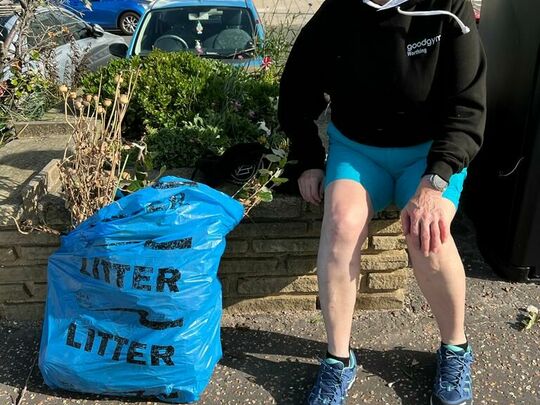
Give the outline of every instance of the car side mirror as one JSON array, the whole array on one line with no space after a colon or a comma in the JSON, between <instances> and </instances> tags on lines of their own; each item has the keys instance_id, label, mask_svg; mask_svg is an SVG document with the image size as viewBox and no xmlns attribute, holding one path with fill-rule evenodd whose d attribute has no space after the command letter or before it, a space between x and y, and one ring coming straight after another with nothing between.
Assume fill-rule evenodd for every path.
<instances>
[{"instance_id":1,"label":"car side mirror","mask_svg":"<svg viewBox=\"0 0 540 405\"><path fill-rule=\"evenodd\" d=\"M92 24L91 26L92 34L96 37L102 37L104 34L104 30L100 25L96 24Z\"/></svg>"},{"instance_id":2,"label":"car side mirror","mask_svg":"<svg viewBox=\"0 0 540 405\"><path fill-rule=\"evenodd\" d=\"M109 51L112 55L120 58L124 58L127 57L128 48L127 44L123 43L114 43L109 46Z\"/></svg>"}]
</instances>

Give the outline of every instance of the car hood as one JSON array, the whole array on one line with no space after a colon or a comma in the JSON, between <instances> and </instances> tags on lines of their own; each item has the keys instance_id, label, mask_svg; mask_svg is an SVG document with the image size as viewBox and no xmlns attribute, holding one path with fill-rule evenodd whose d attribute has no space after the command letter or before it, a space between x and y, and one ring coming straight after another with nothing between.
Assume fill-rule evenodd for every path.
<instances>
[{"instance_id":1,"label":"car hood","mask_svg":"<svg viewBox=\"0 0 540 405\"><path fill-rule=\"evenodd\" d=\"M82 39L76 42L79 52L84 52L84 60L83 64L89 71L94 71L107 64L113 57L108 49L110 45L116 43L125 43L125 40L120 36L105 32L102 37L91 37ZM73 68L73 51L69 43L61 46L56 49L56 60L58 67L59 80L64 83L70 84L70 75Z\"/></svg>"}]
</instances>

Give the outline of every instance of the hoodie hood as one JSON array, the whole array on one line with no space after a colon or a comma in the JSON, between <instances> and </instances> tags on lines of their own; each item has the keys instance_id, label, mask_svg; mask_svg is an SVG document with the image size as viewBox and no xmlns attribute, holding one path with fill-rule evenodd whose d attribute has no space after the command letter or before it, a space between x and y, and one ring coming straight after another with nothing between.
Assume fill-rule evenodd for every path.
<instances>
[{"instance_id":1,"label":"hoodie hood","mask_svg":"<svg viewBox=\"0 0 540 405\"><path fill-rule=\"evenodd\" d=\"M420 11L403 11L399 6L405 3L414 4L418 3L418 0L390 0L386 3L384 5L380 5L370 0L363 0L363 3L380 11L396 8L399 13L403 15L414 17L421 16L430 16L447 15L454 19L459 26L463 34L466 34L470 32L470 28L466 26L460 18L454 14L448 11L444 10Z\"/></svg>"}]
</instances>

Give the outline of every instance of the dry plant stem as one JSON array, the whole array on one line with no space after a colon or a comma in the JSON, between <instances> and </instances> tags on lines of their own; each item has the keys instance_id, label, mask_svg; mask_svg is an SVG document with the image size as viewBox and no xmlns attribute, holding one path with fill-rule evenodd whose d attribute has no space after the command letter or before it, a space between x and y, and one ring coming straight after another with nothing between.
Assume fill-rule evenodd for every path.
<instances>
[{"instance_id":1,"label":"dry plant stem","mask_svg":"<svg viewBox=\"0 0 540 405\"><path fill-rule=\"evenodd\" d=\"M105 109L100 101L102 87L99 88L98 95L92 96L86 96L86 100L81 104L81 100L72 95L74 108L73 110L67 97L65 101L66 116L69 109L75 118L72 137L73 145L73 154L68 155L66 147L65 156L60 166L60 172L68 207L72 215L73 225L77 225L101 208L114 201L116 191L120 184L121 175L125 168L128 160L122 162L122 125L138 76L138 71L130 73L127 85L127 94L123 96L121 79L117 83L113 107Z\"/></svg>"},{"instance_id":2,"label":"dry plant stem","mask_svg":"<svg viewBox=\"0 0 540 405\"><path fill-rule=\"evenodd\" d=\"M271 190L273 186L268 187L267 186L273 179L278 177L276 170L264 184L258 186L255 190L251 195L245 199L246 202L242 204L247 208L244 214L245 218L249 216L249 212L255 207L262 201L258 195L259 192L265 187ZM233 196L233 198L240 192L248 186L250 182L248 182L241 187Z\"/></svg>"}]
</instances>

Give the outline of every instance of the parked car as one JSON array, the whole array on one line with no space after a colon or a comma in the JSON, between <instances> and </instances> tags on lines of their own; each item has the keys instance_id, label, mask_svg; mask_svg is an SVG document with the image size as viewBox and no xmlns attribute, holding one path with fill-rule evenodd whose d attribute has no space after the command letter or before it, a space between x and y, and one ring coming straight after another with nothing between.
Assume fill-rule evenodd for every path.
<instances>
[{"instance_id":1,"label":"parked car","mask_svg":"<svg viewBox=\"0 0 540 405\"><path fill-rule=\"evenodd\" d=\"M106 65L113 56L109 49L112 44L125 44L124 38L105 32L99 25L87 23L77 16L63 8L50 6L38 8L30 27L31 32L27 35L25 47L32 48L41 40L49 34L53 34L56 45L54 58L58 71L59 80L63 82L69 81L70 77L67 73L71 66L74 57L73 52L77 51L84 54L84 66L90 70L96 70L100 67ZM7 38L16 23L18 16L14 13L0 17L0 42ZM29 67L39 68L39 63L29 61ZM2 72L3 79L9 79L9 72Z\"/></svg>"},{"instance_id":2,"label":"parked car","mask_svg":"<svg viewBox=\"0 0 540 405\"><path fill-rule=\"evenodd\" d=\"M171 52L182 51L195 52L203 57L220 59L228 63L252 66L260 66L263 58L257 57L256 46L264 41L264 30L257 11L252 0L158 0L149 7L134 34L129 47L120 45L111 47L111 52L117 56L125 56L146 55L155 49Z\"/></svg>"},{"instance_id":3,"label":"parked car","mask_svg":"<svg viewBox=\"0 0 540 405\"><path fill-rule=\"evenodd\" d=\"M69 10L74 12L81 16L86 22L93 24L98 24L108 30L119 30L126 35L132 35L134 32L140 19L153 0L93 0L91 3L91 8L89 8L80 0L65 0L64 4Z\"/></svg>"}]
</instances>

